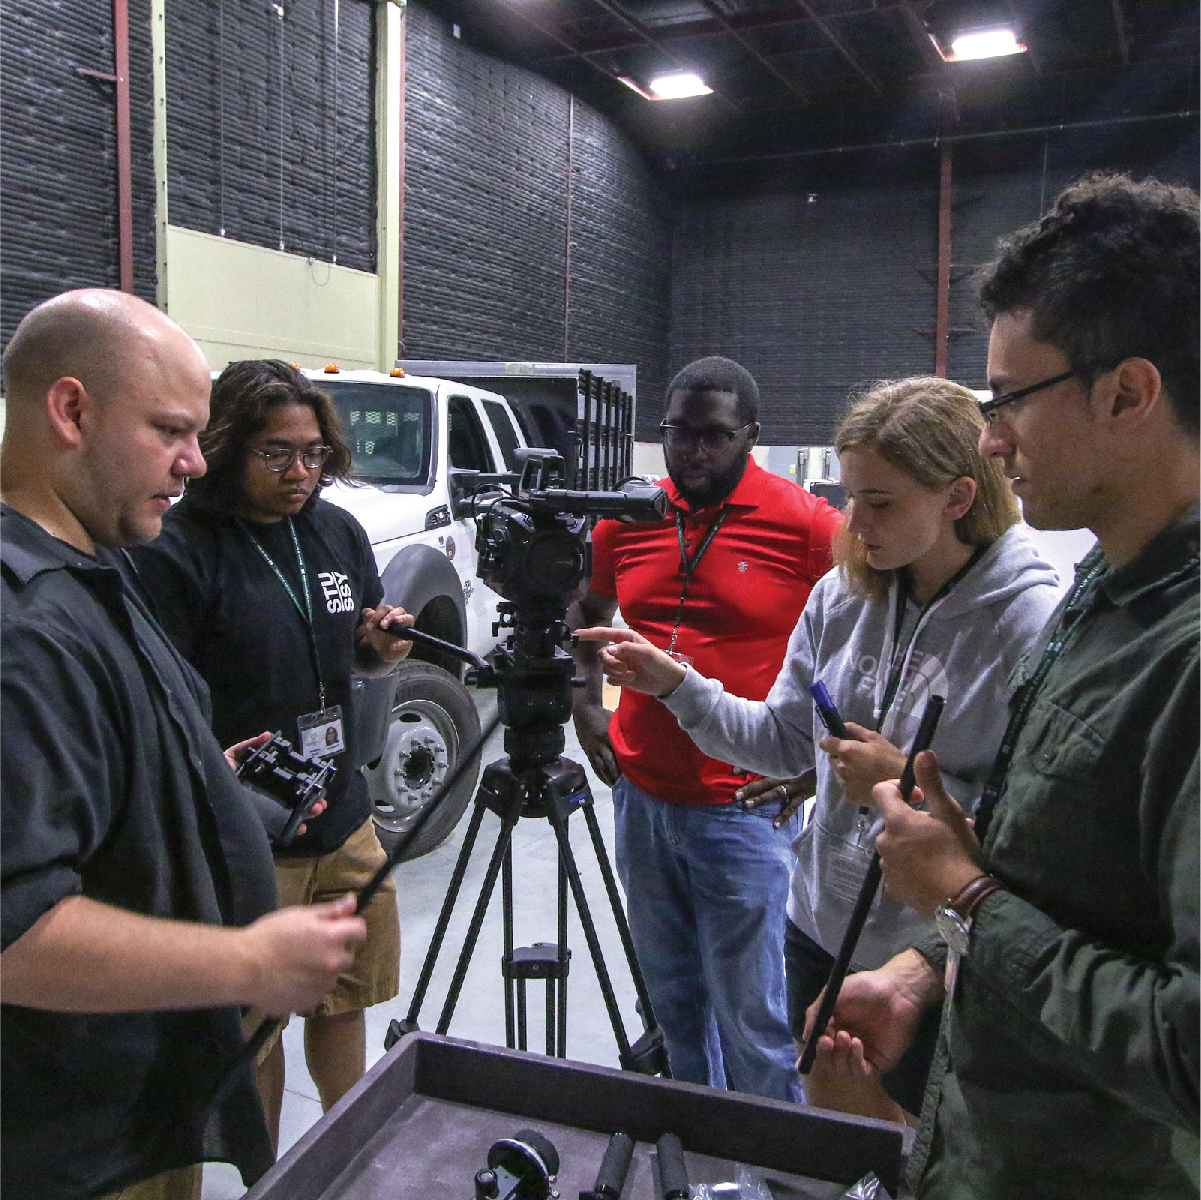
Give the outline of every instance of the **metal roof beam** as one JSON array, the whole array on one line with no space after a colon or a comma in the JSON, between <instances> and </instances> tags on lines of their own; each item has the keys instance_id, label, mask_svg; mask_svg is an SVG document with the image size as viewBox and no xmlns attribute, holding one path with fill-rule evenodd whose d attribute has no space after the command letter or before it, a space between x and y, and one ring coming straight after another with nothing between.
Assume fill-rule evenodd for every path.
<instances>
[{"instance_id":1,"label":"metal roof beam","mask_svg":"<svg viewBox=\"0 0 1201 1200\"><path fill-rule=\"evenodd\" d=\"M918 5L911 0L904 0L897 6L926 67L939 70L945 64L945 59L932 34L926 27L921 17Z\"/></svg>"},{"instance_id":2,"label":"metal roof beam","mask_svg":"<svg viewBox=\"0 0 1201 1200\"><path fill-rule=\"evenodd\" d=\"M732 26L714 0L698 0L713 17L727 34L731 36L761 65L786 87L789 92L803 102L808 103L809 97L790 77L767 58L737 29Z\"/></svg>"},{"instance_id":3,"label":"metal roof beam","mask_svg":"<svg viewBox=\"0 0 1201 1200\"><path fill-rule=\"evenodd\" d=\"M794 2L808 17L876 95L883 96L883 90L872 74L861 64L856 56L837 34L813 9L808 0L794 0Z\"/></svg>"}]
</instances>

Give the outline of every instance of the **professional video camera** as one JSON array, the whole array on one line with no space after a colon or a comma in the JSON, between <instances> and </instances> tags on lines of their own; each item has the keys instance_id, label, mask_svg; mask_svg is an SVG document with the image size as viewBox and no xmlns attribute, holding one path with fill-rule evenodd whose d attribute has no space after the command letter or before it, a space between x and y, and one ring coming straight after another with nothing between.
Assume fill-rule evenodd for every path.
<instances>
[{"instance_id":1,"label":"professional video camera","mask_svg":"<svg viewBox=\"0 0 1201 1200\"><path fill-rule=\"evenodd\" d=\"M413 1031L486 808L501 818L501 827L436 1031L446 1034L497 876L502 875L506 1033L508 1046L525 1049L525 981L539 978L547 983L547 1054L566 1055L566 983L572 951L566 946L568 885L573 895L624 1066L645 1073L668 1073L662 1032L655 1021L582 765L561 757L565 744L563 725L571 716L574 659L563 647L571 634L564 620L568 605L588 569L586 539L589 517L611 517L630 522L662 521L668 509L665 491L642 480L630 480L614 492L564 489L564 461L557 451L519 448L517 473L500 475L455 472L455 482L462 495L457 510L477 520L478 577L502 597L496 629L512 629L511 635L484 659L409 628L392 627L393 635L431 644L471 663L468 682L497 689L506 756L485 767L471 818L406 1020L392 1023L389 1039ZM554 829L559 848L558 942L513 947L511 834L522 817L547 818ZM568 836L567 819L582 810L638 997L646 1032L631 1046L626 1036Z\"/></svg>"},{"instance_id":2,"label":"professional video camera","mask_svg":"<svg viewBox=\"0 0 1201 1200\"><path fill-rule=\"evenodd\" d=\"M666 515L667 497L663 489L638 479L628 481L616 492L567 490L563 487L564 461L555 450L517 449L520 473L508 476L456 474L458 485L478 488L462 509L477 520L478 577L507 601L499 606L499 626L514 629L511 637L490 656L495 678L477 672L475 683L499 688L501 721L506 725L505 746L515 770L552 763L564 749L563 723L570 718L573 660L563 647L569 633L563 621L569 601L587 572L586 537L589 517L610 517L629 522L660 521Z\"/></svg>"}]
</instances>

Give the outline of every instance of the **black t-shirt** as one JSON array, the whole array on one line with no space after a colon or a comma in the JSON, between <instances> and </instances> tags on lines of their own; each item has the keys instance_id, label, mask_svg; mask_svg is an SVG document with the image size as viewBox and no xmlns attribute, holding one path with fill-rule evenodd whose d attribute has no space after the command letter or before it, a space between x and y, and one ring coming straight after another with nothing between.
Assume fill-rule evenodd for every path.
<instances>
[{"instance_id":1,"label":"black t-shirt","mask_svg":"<svg viewBox=\"0 0 1201 1200\"><path fill-rule=\"evenodd\" d=\"M139 577L172 641L207 682L212 696L214 734L224 746L267 731L279 732L300 751L299 718L320 710L314 640L327 706L341 705L347 750L329 760L339 769L328 791L328 810L309 821L307 833L276 854L291 857L321 855L337 849L370 815L370 801L362 775L352 770L351 674L356 652L353 635L361 620L361 608L377 606L383 594L367 534L348 512L321 500L295 517L268 524L208 518L185 499L165 515L161 537L130 552ZM304 617L254 542L273 560L302 604L301 575L289 526L295 529L306 571L313 618L312 640Z\"/></svg>"}]
</instances>

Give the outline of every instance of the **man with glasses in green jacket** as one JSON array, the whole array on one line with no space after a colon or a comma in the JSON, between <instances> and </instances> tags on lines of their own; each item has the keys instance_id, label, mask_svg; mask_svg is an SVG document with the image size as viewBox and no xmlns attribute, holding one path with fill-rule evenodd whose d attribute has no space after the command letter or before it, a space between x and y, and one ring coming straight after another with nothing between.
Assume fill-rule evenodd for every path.
<instances>
[{"instance_id":1,"label":"man with glasses in green jacket","mask_svg":"<svg viewBox=\"0 0 1201 1200\"><path fill-rule=\"evenodd\" d=\"M981 301L992 322L982 451L1002 459L1030 524L1046 529L1090 528L1099 544L1078 567L1075 584L1017 674L1008 730L972 827L944 793L934 755L920 756L916 774L928 811L909 809L892 783L874 789L887 826L877 843L890 896L936 918L940 936L909 949L878 970L847 978L820 1055L849 1080L873 1075L895 1062L923 1006L944 1003L944 1032L910 1165L910 1181L921 1200L1090 1200L1197 1196L1198 1110L1198 195L1186 189L1099 175L1066 189L1045 216L1004 243L984 282Z\"/></svg>"}]
</instances>

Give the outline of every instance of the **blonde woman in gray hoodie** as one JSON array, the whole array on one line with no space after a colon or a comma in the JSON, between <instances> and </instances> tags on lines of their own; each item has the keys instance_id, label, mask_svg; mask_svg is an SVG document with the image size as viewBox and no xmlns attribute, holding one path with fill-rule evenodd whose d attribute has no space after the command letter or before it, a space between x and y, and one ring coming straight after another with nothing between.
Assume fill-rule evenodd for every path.
<instances>
[{"instance_id":1,"label":"blonde woman in gray hoodie","mask_svg":"<svg viewBox=\"0 0 1201 1200\"><path fill-rule=\"evenodd\" d=\"M821 991L842 938L881 825L870 806L872 785L899 775L928 696L942 694L947 703L933 743L948 791L970 815L982 791L1006 725L1010 676L1058 602L1057 575L1039 556L1020 522L1020 510L997 461L981 457L977 445L983 422L974 393L944 378L922 377L880 383L852 403L834 438L848 501L834 551L836 568L817 583L791 639L782 670L766 699L757 703L733 695L628 630L581 630L581 639L611 642L601 657L610 682L658 696L705 754L775 778L807 777L816 794L812 815L793 845L797 857L789 903L786 948L790 1024L800 1042L807 1008ZM876 968L926 932L927 920L880 893L858 943L851 970ZM881 1081L891 1098L910 1114L918 1112L939 1023L935 1010L908 1053ZM845 741L824 734L808 686L823 682L851 734Z\"/></svg>"}]
</instances>

